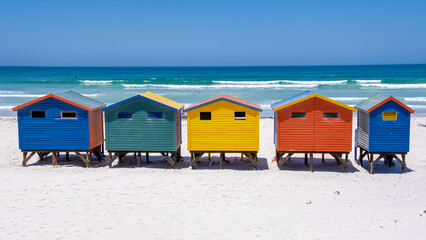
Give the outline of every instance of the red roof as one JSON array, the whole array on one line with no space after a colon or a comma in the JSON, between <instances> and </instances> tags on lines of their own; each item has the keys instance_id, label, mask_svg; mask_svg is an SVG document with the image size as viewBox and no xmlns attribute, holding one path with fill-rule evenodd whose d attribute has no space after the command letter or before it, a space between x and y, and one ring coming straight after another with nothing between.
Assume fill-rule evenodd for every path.
<instances>
[{"instance_id":1,"label":"red roof","mask_svg":"<svg viewBox=\"0 0 426 240\"><path fill-rule=\"evenodd\" d=\"M369 113L375 109L390 101L394 101L395 102L407 110L411 113L414 113L415 111L403 103L392 96L390 96L373 107L367 110L367 113Z\"/></svg>"},{"instance_id":2,"label":"red roof","mask_svg":"<svg viewBox=\"0 0 426 240\"><path fill-rule=\"evenodd\" d=\"M253 103L243 100L230 96L226 95L221 95L216 97L194 104L190 106L185 109L185 112L188 111L204 106L217 101L223 100L227 101L240 105L250 108L255 110L262 111L261 106L257 104Z\"/></svg>"}]
</instances>

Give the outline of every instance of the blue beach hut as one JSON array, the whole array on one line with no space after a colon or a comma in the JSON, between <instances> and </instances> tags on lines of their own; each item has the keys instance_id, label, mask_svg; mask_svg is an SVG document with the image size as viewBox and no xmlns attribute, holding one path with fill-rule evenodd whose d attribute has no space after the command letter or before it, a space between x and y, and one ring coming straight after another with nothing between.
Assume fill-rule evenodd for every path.
<instances>
[{"instance_id":1,"label":"blue beach hut","mask_svg":"<svg viewBox=\"0 0 426 240\"><path fill-rule=\"evenodd\" d=\"M37 153L41 159L50 153L52 154L52 164L57 165L57 157L60 152L66 152L67 160L69 156L69 152L75 152L85 163L88 168L93 153L99 158L101 158L100 150L103 143L103 117L100 109L105 106L103 103L71 91L58 94L49 94L18 106L11 110L17 111L18 120L19 142L19 147L23 153L23 166L26 166L27 161ZM87 156L82 156L83 152Z\"/></svg>"},{"instance_id":2,"label":"blue beach hut","mask_svg":"<svg viewBox=\"0 0 426 240\"><path fill-rule=\"evenodd\" d=\"M410 108L392 96L386 97L376 94L357 105L357 117L356 144L360 149L360 164L363 165L363 159L366 155L367 157L371 174L375 164L383 158L390 167L393 159L397 160L402 166L402 172L404 172L406 167L405 156L409 151L410 131L410 117L414 110ZM374 160L374 154L379 155ZM396 155L398 154L402 157L400 158Z\"/></svg>"}]
</instances>

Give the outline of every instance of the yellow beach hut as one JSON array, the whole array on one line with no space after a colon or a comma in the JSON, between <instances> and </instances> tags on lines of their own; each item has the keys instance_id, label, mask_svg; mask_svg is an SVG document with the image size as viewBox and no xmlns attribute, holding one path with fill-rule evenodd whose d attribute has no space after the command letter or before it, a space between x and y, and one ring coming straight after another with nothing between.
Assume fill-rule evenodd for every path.
<instances>
[{"instance_id":1,"label":"yellow beach hut","mask_svg":"<svg viewBox=\"0 0 426 240\"><path fill-rule=\"evenodd\" d=\"M252 103L233 97L226 95L221 95L190 106L184 111L187 112L187 132L188 150L191 154L191 167L194 168L196 163L204 153L220 153L220 168L222 168L222 164L225 159L225 153L241 153L241 156L245 155L251 162L256 170L258 165L257 153L259 150L259 114L262 110L260 105Z\"/></svg>"}]
</instances>

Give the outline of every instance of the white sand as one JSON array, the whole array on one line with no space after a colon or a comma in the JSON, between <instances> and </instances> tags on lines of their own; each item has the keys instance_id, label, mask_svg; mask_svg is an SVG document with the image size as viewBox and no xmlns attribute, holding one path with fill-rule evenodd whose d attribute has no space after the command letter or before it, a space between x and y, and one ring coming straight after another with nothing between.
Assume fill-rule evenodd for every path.
<instances>
[{"instance_id":1,"label":"white sand","mask_svg":"<svg viewBox=\"0 0 426 240\"><path fill-rule=\"evenodd\" d=\"M253 171L249 162L224 164L225 170L218 170L218 163L208 166L207 160L194 171L189 168L189 156L184 138L183 150L184 163L180 163L177 170L169 169L168 164L159 157L153 157L158 163L136 168L132 156L127 157L122 165L110 169L103 163L94 162L93 167L86 169L75 156L70 164L61 156L58 166L52 168L50 156L41 164L34 158L28 162L29 167L20 167L22 156L18 148L17 119L0 119L0 150L2 157L0 163L0 239L257 239L426 239L426 128L417 126L418 123L426 123L426 118L413 118L411 150L407 157L407 174L400 174L400 165L390 168L380 162L372 175L355 163L351 154L351 165L348 173L343 173L343 166L328 158L326 163L322 163L318 154L315 164L315 172L311 173L300 156L286 163L283 171L279 171L275 162L270 163L274 155L273 136L273 120L261 119L261 157L262 165L258 171Z\"/></svg>"}]
</instances>

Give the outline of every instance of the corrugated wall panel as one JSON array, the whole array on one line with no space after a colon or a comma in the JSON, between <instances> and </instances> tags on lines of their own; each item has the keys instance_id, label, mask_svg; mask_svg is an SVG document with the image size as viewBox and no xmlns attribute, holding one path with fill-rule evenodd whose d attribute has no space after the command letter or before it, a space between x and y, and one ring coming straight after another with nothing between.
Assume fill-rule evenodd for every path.
<instances>
[{"instance_id":1,"label":"corrugated wall panel","mask_svg":"<svg viewBox=\"0 0 426 240\"><path fill-rule=\"evenodd\" d=\"M386 103L378 108L370 112L370 152L409 152L410 128L410 112L394 102L390 101L391 102ZM386 121L382 120L382 111L397 111L397 121Z\"/></svg>"},{"instance_id":2,"label":"corrugated wall panel","mask_svg":"<svg viewBox=\"0 0 426 240\"><path fill-rule=\"evenodd\" d=\"M182 120L181 122L182 114L182 109L177 112L176 112L175 116L175 120L176 138L176 148L178 148L182 143Z\"/></svg>"},{"instance_id":3,"label":"corrugated wall panel","mask_svg":"<svg viewBox=\"0 0 426 240\"><path fill-rule=\"evenodd\" d=\"M44 149L52 150L56 149L61 150L90 150L89 140L88 117L88 112L75 106L58 100L53 98L49 98L44 100L23 108L17 112L20 119L20 129L21 149L29 149L40 150ZM61 111L76 111L77 115L77 119L61 119ZM46 118L31 118L31 111L46 111Z\"/></svg>"},{"instance_id":4,"label":"corrugated wall panel","mask_svg":"<svg viewBox=\"0 0 426 240\"><path fill-rule=\"evenodd\" d=\"M357 145L363 148L368 151L369 149L369 114L362 110L358 110L357 113Z\"/></svg>"},{"instance_id":5,"label":"corrugated wall panel","mask_svg":"<svg viewBox=\"0 0 426 240\"><path fill-rule=\"evenodd\" d=\"M278 121L277 124L278 132L277 141L278 145L277 150L280 151L314 151L314 98L302 102L280 110L276 112ZM306 118L291 118L291 112L306 112Z\"/></svg>"},{"instance_id":6,"label":"corrugated wall panel","mask_svg":"<svg viewBox=\"0 0 426 240\"><path fill-rule=\"evenodd\" d=\"M141 147L141 131L140 125L141 119L140 100L136 99L105 111L105 121L106 143L106 149L113 151L140 151ZM117 112L130 112L134 113L132 118L117 118Z\"/></svg>"},{"instance_id":7,"label":"corrugated wall panel","mask_svg":"<svg viewBox=\"0 0 426 240\"><path fill-rule=\"evenodd\" d=\"M176 151L176 137L175 112L159 105L143 99L135 99L135 100L128 102L110 109L106 110L105 114L106 142L106 146L107 150L118 151ZM148 112L163 112L163 118L157 119L147 119ZM117 118L117 112L132 112L133 114L132 118Z\"/></svg>"},{"instance_id":8,"label":"corrugated wall panel","mask_svg":"<svg viewBox=\"0 0 426 240\"><path fill-rule=\"evenodd\" d=\"M103 144L104 140L103 133L103 116L101 110L96 110L98 111L89 112L89 123L90 143L90 147L91 149L100 145Z\"/></svg>"},{"instance_id":9,"label":"corrugated wall panel","mask_svg":"<svg viewBox=\"0 0 426 240\"><path fill-rule=\"evenodd\" d=\"M193 110L188 112L187 116L188 126L188 151L259 151L259 112L243 106L225 101L222 100ZM246 120L234 120L234 112L246 112ZM200 112L211 112L212 120L200 120Z\"/></svg>"},{"instance_id":10,"label":"corrugated wall panel","mask_svg":"<svg viewBox=\"0 0 426 240\"><path fill-rule=\"evenodd\" d=\"M175 117L176 113L173 111L154 103L141 99L141 110L142 129L141 133L142 139L142 151L174 151L177 149L176 144L176 132ZM153 119L147 118L148 112L163 112L163 118Z\"/></svg>"},{"instance_id":11,"label":"corrugated wall panel","mask_svg":"<svg viewBox=\"0 0 426 240\"><path fill-rule=\"evenodd\" d=\"M336 152L350 152L352 149L352 128L353 112L350 110L318 98L315 98L315 144L315 151ZM324 118L322 113L335 113L336 111L338 114L338 118Z\"/></svg>"}]
</instances>

